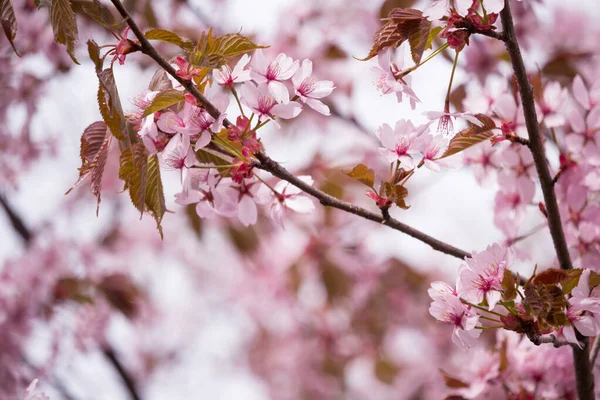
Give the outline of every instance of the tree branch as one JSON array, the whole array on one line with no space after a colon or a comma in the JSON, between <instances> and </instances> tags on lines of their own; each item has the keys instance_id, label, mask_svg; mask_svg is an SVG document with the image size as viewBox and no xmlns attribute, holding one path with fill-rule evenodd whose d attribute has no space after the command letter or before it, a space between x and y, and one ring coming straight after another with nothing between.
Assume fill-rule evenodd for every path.
<instances>
[{"instance_id":1,"label":"tree branch","mask_svg":"<svg viewBox=\"0 0 600 400\"><path fill-rule=\"evenodd\" d=\"M322 205L337 208L362 217L369 220L380 223L402 232L427 244L436 250L461 259L471 256L467 252L445 243L392 218L384 220L382 216L362 208L335 198L303 182L265 154L261 152L256 155L260 163L255 166L269 172L275 176L291 183L300 189L318 199ZM125 20L140 43L140 51L150 57L185 88L188 92L192 94L213 118L218 119L222 113L200 93L192 81L184 79L178 76L174 68L162 57L145 37L120 0L110 0ZM223 123L226 128L231 122L225 119Z\"/></svg>"},{"instance_id":2,"label":"tree branch","mask_svg":"<svg viewBox=\"0 0 600 400\"><path fill-rule=\"evenodd\" d=\"M567 270L573 268L564 234L553 182L546 160L545 152L536 113L533 88L529 80L517 39L510 7L510 0L505 0L503 9L500 14L503 27L503 37L512 65L518 86L529 138L529 144L539 178L546 206L548 224L558 259L561 268ZM579 400L594 400L594 380L590 364L589 347L589 338L577 337L582 343L583 348L574 347L573 352Z\"/></svg>"},{"instance_id":3,"label":"tree branch","mask_svg":"<svg viewBox=\"0 0 600 400\"><path fill-rule=\"evenodd\" d=\"M596 336L590 353L590 364L592 368L594 367L595 363L595 362L600 351L600 336Z\"/></svg>"},{"instance_id":4,"label":"tree branch","mask_svg":"<svg viewBox=\"0 0 600 400\"><path fill-rule=\"evenodd\" d=\"M12 208L4 197L0 194L0 203L8 216L15 231L23 240L28 247L33 241L33 233L28 229L20 215ZM121 377L126 386L128 392L133 400L140 400L141 398L138 393L135 386L135 381L122 365L116 357L113 350L111 348L107 348L102 350L110 363L115 369ZM60 391L65 391L64 387L60 386L56 388Z\"/></svg>"}]
</instances>

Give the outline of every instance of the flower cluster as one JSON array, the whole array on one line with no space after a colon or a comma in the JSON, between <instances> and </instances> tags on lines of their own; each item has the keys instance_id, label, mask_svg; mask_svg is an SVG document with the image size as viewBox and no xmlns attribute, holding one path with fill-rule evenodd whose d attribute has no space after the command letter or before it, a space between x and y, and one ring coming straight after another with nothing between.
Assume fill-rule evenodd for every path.
<instances>
[{"instance_id":1,"label":"flower cluster","mask_svg":"<svg viewBox=\"0 0 600 400\"><path fill-rule=\"evenodd\" d=\"M212 81L206 70L194 66L182 57L175 57L173 66L179 77L194 80L207 98L221 113L217 119L190 94L184 94L184 88L174 79L165 79L161 87L152 87L133 101L139 110L128 115L130 120L138 130L138 134L150 154L157 153L163 167L181 171L182 191L175 195L177 203L182 205L195 204L197 213L202 219L216 216L237 217L244 226L256 223L258 212L257 205L270 204L270 214L274 220L283 225L283 217L288 210L304 213L313 210L313 203L296 188L280 182L274 187L264 184L254 170L254 156L264 148L256 132L270 122L279 127L277 120L296 118L305 104L320 114L329 115L331 110L320 100L333 92L333 82L316 80L312 74L312 62L306 58L301 63L282 53L269 60L259 48L251 58L247 53L232 68L227 65L212 71ZM225 123L231 94L235 98L240 114L233 123ZM173 105L158 109L153 105L167 94L180 100ZM312 183L312 179L306 176L305 181Z\"/></svg>"},{"instance_id":2,"label":"flower cluster","mask_svg":"<svg viewBox=\"0 0 600 400\"><path fill-rule=\"evenodd\" d=\"M454 326L453 341L465 347L471 347L483 329L503 328L508 330L526 334L535 344L541 344L543 335L552 334L556 337L563 337L568 342L580 347L575 332L575 327L583 336L594 336L600 334L600 276L588 269L578 269L567 271L551 269L533 276L520 289L520 284L510 270L515 253L509 248L494 243L482 252L474 252L459 269L459 275L455 288L443 282L432 282L429 294L433 301L429 310L431 315L439 321ZM517 297L522 300L516 303Z\"/></svg>"}]
</instances>

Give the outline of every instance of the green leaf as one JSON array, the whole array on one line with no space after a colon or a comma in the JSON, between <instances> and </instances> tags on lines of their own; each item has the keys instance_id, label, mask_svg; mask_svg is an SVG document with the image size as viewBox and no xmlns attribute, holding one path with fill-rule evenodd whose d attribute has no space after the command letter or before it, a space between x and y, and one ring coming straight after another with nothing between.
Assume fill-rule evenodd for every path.
<instances>
[{"instance_id":1,"label":"green leaf","mask_svg":"<svg viewBox=\"0 0 600 400\"><path fill-rule=\"evenodd\" d=\"M456 154L472 146L489 139L494 136L492 129L496 128L494 121L489 117L483 114L476 114L475 117L481 121L483 125L481 127L473 124L469 127L459 132L451 139L447 149L440 159Z\"/></svg>"},{"instance_id":2,"label":"green leaf","mask_svg":"<svg viewBox=\"0 0 600 400\"><path fill-rule=\"evenodd\" d=\"M17 21L14 13L14 9L11 0L0 0L0 23L5 34L11 46L16 54L20 56L14 44L14 41L16 37L17 29Z\"/></svg>"},{"instance_id":3,"label":"green leaf","mask_svg":"<svg viewBox=\"0 0 600 400\"><path fill-rule=\"evenodd\" d=\"M573 289L577 286L582 272L584 270L577 268L579 269L572 269L567 271L568 277L560 283L565 294L570 294ZM592 287L592 285L589 286Z\"/></svg>"},{"instance_id":4,"label":"green leaf","mask_svg":"<svg viewBox=\"0 0 600 400\"><path fill-rule=\"evenodd\" d=\"M432 48L432 44L435 39L443 29L444 28L440 26L436 26L438 27L431 28L429 32L429 33L425 47L426 50Z\"/></svg>"},{"instance_id":5,"label":"green leaf","mask_svg":"<svg viewBox=\"0 0 600 400\"><path fill-rule=\"evenodd\" d=\"M153 100L147 107L142 115L144 117L164 109L180 102L184 100L184 94L182 91L174 89L167 89L157 94Z\"/></svg>"},{"instance_id":6,"label":"green leaf","mask_svg":"<svg viewBox=\"0 0 600 400\"><path fill-rule=\"evenodd\" d=\"M74 54L75 45L78 40L78 32L75 14L69 0L52 0L52 3L50 13L50 19L54 34L55 40L58 43L65 45L68 53L73 61L77 64L79 64Z\"/></svg>"},{"instance_id":7,"label":"green leaf","mask_svg":"<svg viewBox=\"0 0 600 400\"><path fill-rule=\"evenodd\" d=\"M101 121L97 121L87 127L82 135L80 153L82 164L79 170L80 176L71 189L66 192L67 194L82 182L89 176L91 176L91 181L90 188L92 192L97 198L97 207L96 214L98 214L100 202L101 184L104 170L112 137L106 124Z\"/></svg>"},{"instance_id":8,"label":"green leaf","mask_svg":"<svg viewBox=\"0 0 600 400\"><path fill-rule=\"evenodd\" d=\"M200 163L205 164L212 164L216 166L223 165L228 165L232 163L232 160L227 160L224 155L216 151L209 149L203 148L195 151L196 158Z\"/></svg>"},{"instance_id":9,"label":"green leaf","mask_svg":"<svg viewBox=\"0 0 600 400\"><path fill-rule=\"evenodd\" d=\"M216 38L214 46L210 48L210 52L223 55L225 57L234 57L258 49L266 48L269 46L262 46L255 43L249 38L243 35L238 33L234 34L227 34Z\"/></svg>"},{"instance_id":10,"label":"green leaf","mask_svg":"<svg viewBox=\"0 0 600 400\"><path fill-rule=\"evenodd\" d=\"M148 40L157 40L176 45L183 49L183 50L190 51L192 50L194 46L192 42L186 39L182 38L174 32L162 29L158 29L154 28L156 29L151 29L144 34Z\"/></svg>"},{"instance_id":11,"label":"green leaf","mask_svg":"<svg viewBox=\"0 0 600 400\"><path fill-rule=\"evenodd\" d=\"M375 176L374 174L374 170L369 168L363 164L358 164L349 172L345 174L357 180L362 183L371 188L373 188Z\"/></svg>"},{"instance_id":12,"label":"green leaf","mask_svg":"<svg viewBox=\"0 0 600 400\"><path fill-rule=\"evenodd\" d=\"M157 224L157 227L162 239L163 235L161 224L162 219L166 210L165 200L164 195L159 163L157 155L154 154L149 156L147 163L147 176L145 202L148 211L154 218Z\"/></svg>"}]
</instances>

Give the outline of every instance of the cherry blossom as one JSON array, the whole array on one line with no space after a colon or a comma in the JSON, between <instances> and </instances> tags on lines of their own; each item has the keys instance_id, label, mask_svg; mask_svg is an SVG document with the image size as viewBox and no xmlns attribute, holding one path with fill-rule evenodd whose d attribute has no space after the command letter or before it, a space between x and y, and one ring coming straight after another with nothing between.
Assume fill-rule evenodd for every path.
<instances>
[{"instance_id":1,"label":"cherry blossom","mask_svg":"<svg viewBox=\"0 0 600 400\"><path fill-rule=\"evenodd\" d=\"M589 336L597 336L600 332L600 320L592 314L587 314L584 312L600 313L600 298L590 298L590 292L589 281L591 270L585 269L581 275L577 287L573 289L572 296L569 300L569 307L566 315L571 325L564 327L562 332L566 339L571 343L581 346L575 335L574 326L582 335Z\"/></svg>"},{"instance_id":2,"label":"cherry blossom","mask_svg":"<svg viewBox=\"0 0 600 400\"><path fill-rule=\"evenodd\" d=\"M442 323L454 326L452 341L457 344L466 348L472 347L475 343L476 339L480 336L481 330L476 328L479 323L479 316L468 306L462 303L461 299L453 294L450 293L434 299L429 309L429 313L435 318Z\"/></svg>"},{"instance_id":3,"label":"cherry blossom","mask_svg":"<svg viewBox=\"0 0 600 400\"><path fill-rule=\"evenodd\" d=\"M272 199L270 209L270 217L282 227L284 227L284 219L290 210L300 213L311 213L315 208L313 203L300 189L286 181L281 181L273 188L276 193L272 193ZM299 176L298 178L304 182L311 185L313 184L313 179L309 176Z\"/></svg>"},{"instance_id":4,"label":"cherry blossom","mask_svg":"<svg viewBox=\"0 0 600 400\"><path fill-rule=\"evenodd\" d=\"M379 152L391 163L400 161L402 167L406 169L414 169L413 157L408 152L415 153L419 152L414 148L417 138L417 131L411 122L403 119L397 121L393 130L388 124L383 124L375 133L381 143L384 147L379 148Z\"/></svg>"},{"instance_id":5,"label":"cherry blossom","mask_svg":"<svg viewBox=\"0 0 600 400\"><path fill-rule=\"evenodd\" d=\"M475 7L477 7L480 0L472 1L474 0L456 0L452 1L448 0L436 0L423 11L423 15L432 21L441 19L449 13L453 9L461 16L466 16L469 12L469 10L475 2ZM488 14L495 13L499 13L504 7L504 1L500 0L482 0L483 6Z\"/></svg>"},{"instance_id":6,"label":"cherry blossom","mask_svg":"<svg viewBox=\"0 0 600 400\"><path fill-rule=\"evenodd\" d=\"M483 123L472 114L464 112L456 112L452 113L447 110L441 112L437 111L432 111L424 112L423 115L431 121L425 125L420 129L420 134L435 121L438 120L437 132L447 136L453 136L454 130L452 119L461 118L477 126L483 126Z\"/></svg>"},{"instance_id":7,"label":"cherry blossom","mask_svg":"<svg viewBox=\"0 0 600 400\"><path fill-rule=\"evenodd\" d=\"M575 99L584 110L589 110L593 108L600 103L600 80L595 81L593 85L588 89L579 74L573 79L572 88L572 92Z\"/></svg>"},{"instance_id":8,"label":"cherry blossom","mask_svg":"<svg viewBox=\"0 0 600 400\"><path fill-rule=\"evenodd\" d=\"M392 59L392 50L383 50L377 56L378 65L371 67L371 70L377 74L376 87L385 95L391 93L395 93L397 97L398 102L402 102L404 93L408 97L411 108L414 110L416 103L421 102L410 86L412 78L410 75L399 77L402 73L403 61L401 53L399 51L393 61Z\"/></svg>"},{"instance_id":9,"label":"cherry blossom","mask_svg":"<svg viewBox=\"0 0 600 400\"><path fill-rule=\"evenodd\" d=\"M233 69L233 71L227 64L220 69L214 70L213 74L215 80L219 85L227 87L231 89L233 88L235 83L245 82L251 79L250 74L250 70L244 69L250 61L250 55L244 54L238 61Z\"/></svg>"},{"instance_id":10,"label":"cherry blossom","mask_svg":"<svg viewBox=\"0 0 600 400\"><path fill-rule=\"evenodd\" d=\"M324 115L330 115L329 107L322 103L319 99L329 95L334 90L333 81L317 81L312 76L312 61L305 59L299 69L292 77L295 93L299 98L303 102L316 111Z\"/></svg>"},{"instance_id":11,"label":"cherry blossom","mask_svg":"<svg viewBox=\"0 0 600 400\"><path fill-rule=\"evenodd\" d=\"M35 393L36 387L38 383L38 379L34 379L24 392L23 395L22 400L49 400L50 398L43 393Z\"/></svg>"},{"instance_id":12,"label":"cherry blossom","mask_svg":"<svg viewBox=\"0 0 600 400\"><path fill-rule=\"evenodd\" d=\"M544 89L542 99L539 100L537 104L539 121L544 123L549 128L555 128L563 125L566 121L562 113L563 112L562 108L567 99L568 94L567 89L561 87L560 82L549 82Z\"/></svg>"},{"instance_id":13,"label":"cherry blossom","mask_svg":"<svg viewBox=\"0 0 600 400\"><path fill-rule=\"evenodd\" d=\"M241 89L241 101L259 115L259 119L272 119L272 117L279 117L285 119L289 119L294 118L299 115L300 111L302 110L302 106L297 101L289 101L285 104L278 103L269 90L266 83L262 83L257 86L251 82L245 82Z\"/></svg>"},{"instance_id":14,"label":"cherry blossom","mask_svg":"<svg viewBox=\"0 0 600 400\"><path fill-rule=\"evenodd\" d=\"M291 78L295 74L299 67L299 62L294 60L283 53L278 54L274 61L268 62L262 50L262 49L256 50L252 59L250 74L253 80L259 84L266 83L269 92L277 102L287 104L289 101L289 90L283 82Z\"/></svg>"},{"instance_id":15,"label":"cherry blossom","mask_svg":"<svg viewBox=\"0 0 600 400\"><path fill-rule=\"evenodd\" d=\"M461 284L461 294L464 294L473 303L478 304L486 299L489 309L492 311L501 297L502 283L505 269L511 268L514 256L513 251L509 248L498 244L494 244L487 247L485 251L481 252L473 252L472 258L465 258L466 263L461 266L459 270L459 277Z\"/></svg>"}]
</instances>

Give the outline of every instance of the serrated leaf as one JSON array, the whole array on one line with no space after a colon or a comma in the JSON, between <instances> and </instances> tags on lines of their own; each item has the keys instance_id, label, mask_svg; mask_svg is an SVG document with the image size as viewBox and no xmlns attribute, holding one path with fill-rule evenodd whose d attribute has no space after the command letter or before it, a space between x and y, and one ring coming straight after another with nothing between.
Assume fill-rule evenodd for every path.
<instances>
[{"instance_id":1,"label":"serrated leaf","mask_svg":"<svg viewBox=\"0 0 600 400\"><path fill-rule=\"evenodd\" d=\"M92 19L99 24L104 27L108 29L113 29L118 25L115 20L114 16L109 8L101 3L97 0L91 1L71 1L74 13L80 12Z\"/></svg>"},{"instance_id":2,"label":"serrated leaf","mask_svg":"<svg viewBox=\"0 0 600 400\"><path fill-rule=\"evenodd\" d=\"M68 53L73 61L77 64L79 64L74 54L75 46L78 40L78 32L75 14L73 11L70 0L52 0L52 3L50 13L50 19L56 42L62 44L66 47Z\"/></svg>"},{"instance_id":3,"label":"serrated leaf","mask_svg":"<svg viewBox=\"0 0 600 400\"><path fill-rule=\"evenodd\" d=\"M122 108L112 69L106 69L97 73L100 83L98 93L98 102L102 117L109 127L113 135L119 140L124 141L128 147L131 143L131 136L129 132L128 127Z\"/></svg>"},{"instance_id":4,"label":"serrated leaf","mask_svg":"<svg viewBox=\"0 0 600 400\"><path fill-rule=\"evenodd\" d=\"M226 156L216 151L206 148L202 148L195 152L196 158L200 163L205 164L212 164L217 166L222 165L228 165L232 163L232 160L228 160L225 158Z\"/></svg>"},{"instance_id":5,"label":"serrated leaf","mask_svg":"<svg viewBox=\"0 0 600 400\"><path fill-rule=\"evenodd\" d=\"M70 193L72 189L77 186L89 176L91 176L90 188L92 192L97 198L97 208L96 213L98 214L100 202L101 184L104 170L112 137L106 124L101 121L97 121L87 127L82 135L80 153L82 164L79 170L80 174L78 179L75 183L72 188L67 191L66 194Z\"/></svg>"},{"instance_id":6,"label":"serrated leaf","mask_svg":"<svg viewBox=\"0 0 600 400\"><path fill-rule=\"evenodd\" d=\"M163 91L172 88L172 84L170 80L166 71L162 69L160 69L155 72L147 88L152 91Z\"/></svg>"},{"instance_id":7,"label":"serrated leaf","mask_svg":"<svg viewBox=\"0 0 600 400\"><path fill-rule=\"evenodd\" d=\"M159 162L157 155L154 154L149 156L147 163L147 177L145 203L148 211L154 218L157 224L157 227L162 239L163 235L161 224L162 219L166 211L166 207L161 176Z\"/></svg>"},{"instance_id":8,"label":"serrated leaf","mask_svg":"<svg viewBox=\"0 0 600 400\"><path fill-rule=\"evenodd\" d=\"M567 278L561 282L561 286L565 294L570 294L573 289L577 286L582 272L584 270L577 268L579 269L572 269L567 271ZM592 285L589 286L592 287Z\"/></svg>"},{"instance_id":9,"label":"serrated leaf","mask_svg":"<svg viewBox=\"0 0 600 400\"><path fill-rule=\"evenodd\" d=\"M383 19L389 15L393 9L398 8L409 8L413 6L416 2L416 0L385 0L381 7L380 12L380 18Z\"/></svg>"},{"instance_id":10,"label":"serrated leaf","mask_svg":"<svg viewBox=\"0 0 600 400\"><path fill-rule=\"evenodd\" d=\"M174 32L168 30L160 29L151 29L144 34L148 40L157 40L176 45L184 50L188 51L192 50L194 46L192 42L186 39L182 38Z\"/></svg>"},{"instance_id":11,"label":"serrated leaf","mask_svg":"<svg viewBox=\"0 0 600 400\"><path fill-rule=\"evenodd\" d=\"M14 44L14 41L16 37L17 29L17 21L15 15L13 6L11 0L0 0L0 23L5 34L11 46L16 54L20 56Z\"/></svg>"},{"instance_id":12,"label":"serrated leaf","mask_svg":"<svg viewBox=\"0 0 600 400\"><path fill-rule=\"evenodd\" d=\"M184 100L184 94L182 91L174 89L167 89L157 94L151 103L147 106L142 115L144 117L164 109L180 102Z\"/></svg>"},{"instance_id":13,"label":"serrated leaf","mask_svg":"<svg viewBox=\"0 0 600 400\"><path fill-rule=\"evenodd\" d=\"M129 164L127 170L131 171L127 177L127 185L129 190L130 198L135 207L140 211L140 219L145 209L146 189L148 165L148 154L144 144L138 143L132 147L131 154L131 160L126 160Z\"/></svg>"},{"instance_id":14,"label":"serrated leaf","mask_svg":"<svg viewBox=\"0 0 600 400\"><path fill-rule=\"evenodd\" d=\"M489 117L483 114L477 114L474 116L484 124L481 127L473 124L469 127L457 133L450 141L447 149L440 159L456 154L468 148L491 138L494 134L492 130L496 127L494 121Z\"/></svg>"},{"instance_id":15,"label":"serrated leaf","mask_svg":"<svg viewBox=\"0 0 600 400\"><path fill-rule=\"evenodd\" d=\"M195 48L194 48L190 57L190 61L193 65L211 69L219 68L227 63L227 57L232 57L246 53L256 49L269 47L258 45L247 37L238 33L234 34L227 34L222 36L214 37L211 29L201 35Z\"/></svg>"},{"instance_id":16,"label":"serrated leaf","mask_svg":"<svg viewBox=\"0 0 600 400\"><path fill-rule=\"evenodd\" d=\"M88 48L88 52L90 59L94 64L95 65L96 73L99 73L102 69L103 65L103 61L101 57L100 56L100 49L96 42L92 40L88 40L87 44Z\"/></svg>"},{"instance_id":17,"label":"serrated leaf","mask_svg":"<svg viewBox=\"0 0 600 400\"><path fill-rule=\"evenodd\" d=\"M411 55L413 60L415 64L419 64L421 60L424 51L427 47L428 40L431 27L431 23L428 19L424 18L419 21L419 25L417 29L413 30L409 35L408 40L410 45Z\"/></svg>"},{"instance_id":18,"label":"serrated leaf","mask_svg":"<svg viewBox=\"0 0 600 400\"><path fill-rule=\"evenodd\" d=\"M363 164L357 164L351 171L346 174L350 177L355 179L369 187L373 188L375 177L374 170L369 168Z\"/></svg>"},{"instance_id":19,"label":"serrated leaf","mask_svg":"<svg viewBox=\"0 0 600 400\"><path fill-rule=\"evenodd\" d=\"M502 290L503 288L502 296L503 301L509 301L515 299L517 294L517 283L514 276L510 270L506 269L505 268L502 283Z\"/></svg>"}]
</instances>

